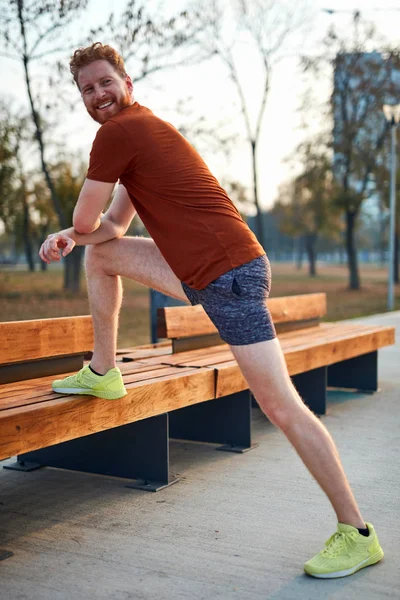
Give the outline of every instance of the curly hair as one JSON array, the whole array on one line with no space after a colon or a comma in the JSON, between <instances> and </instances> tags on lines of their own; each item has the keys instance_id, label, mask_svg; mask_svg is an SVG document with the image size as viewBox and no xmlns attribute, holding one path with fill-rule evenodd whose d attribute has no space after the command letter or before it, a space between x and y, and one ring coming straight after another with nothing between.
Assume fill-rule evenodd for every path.
<instances>
[{"instance_id":1,"label":"curly hair","mask_svg":"<svg viewBox=\"0 0 400 600\"><path fill-rule=\"evenodd\" d=\"M123 59L115 49L108 45L104 45L100 42L97 42L86 48L81 47L76 50L70 60L70 70L77 85L79 88L78 79L79 70L97 60L107 60L115 69L122 78L127 77Z\"/></svg>"}]
</instances>

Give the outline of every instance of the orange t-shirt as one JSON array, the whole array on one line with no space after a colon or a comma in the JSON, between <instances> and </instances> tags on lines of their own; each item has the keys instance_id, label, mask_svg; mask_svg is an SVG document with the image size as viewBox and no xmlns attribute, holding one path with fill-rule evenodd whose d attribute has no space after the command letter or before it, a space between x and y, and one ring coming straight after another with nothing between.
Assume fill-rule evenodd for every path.
<instances>
[{"instance_id":1,"label":"orange t-shirt","mask_svg":"<svg viewBox=\"0 0 400 600\"><path fill-rule=\"evenodd\" d=\"M91 150L88 179L112 183L118 180L124 185L136 210L160 251L178 278L195 289L201 289L224 273L263 254L263 249L227 195L199 155L184 137L170 124L157 117L148 109L135 102L102 125L98 131Z\"/></svg>"}]
</instances>

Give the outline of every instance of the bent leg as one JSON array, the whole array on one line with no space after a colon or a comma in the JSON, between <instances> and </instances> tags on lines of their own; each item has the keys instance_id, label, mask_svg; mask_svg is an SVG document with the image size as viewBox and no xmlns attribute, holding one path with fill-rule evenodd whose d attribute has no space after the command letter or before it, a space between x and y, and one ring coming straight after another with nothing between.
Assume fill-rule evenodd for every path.
<instances>
[{"instance_id":1,"label":"bent leg","mask_svg":"<svg viewBox=\"0 0 400 600\"><path fill-rule=\"evenodd\" d=\"M314 415L302 401L291 381L279 341L275 339L246 346L231 346L232 351L251 390L261 408L274 425L280 428L294 447L306 466L328 497L336 513L339 522L349 524L363 529L365 525L347 480L335 445L330 435L319 419Z\"/></svg>"},{"instance_id":2,"label":"bent leg","mask_svg":"<svg viewBox=\"0 0 400 600\"><path fill-rule=\"evenodd\" d=\"M94 351L91 363L94 370L101 374L116 366L115 361L117 345L118 319L122 300L122 285L120 276L127 277L180 300L188 301L180 282L161 254L153 240L148 238L130 237L126 237L99 244L86 247L85 262L88 292L94 328Z\"/></svg>"}]
</instances>

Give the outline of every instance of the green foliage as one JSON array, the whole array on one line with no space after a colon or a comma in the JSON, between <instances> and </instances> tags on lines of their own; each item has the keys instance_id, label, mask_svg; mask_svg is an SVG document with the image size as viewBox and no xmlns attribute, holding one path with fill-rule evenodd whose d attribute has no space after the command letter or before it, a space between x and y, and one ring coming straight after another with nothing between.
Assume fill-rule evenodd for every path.
<instances>
[{"instance_id":1,"label":"green foliage","mask_svg":"<svg viewBox=\"0 0 400 600\"><path fill-rule=\"evenodd\" d=\"M86 164L82 161L77 163L71 159L63 158L51 166L51 174L57 194L68 223L72 223L73 211L86 176Z\"/></svg>"},{"instance_id":2,"label":"green foliage","mask_svg":"<svg viewBox=\"0 0 400 600\"><path fill-rule=\"evenodd\" d=\"M326 239L338 240L341 227L337 199L337 190L333 179L331 161L327 150L318 139L300 145L297 150L296 158L301 161L301 172L289 182L281 186L279 196L272 211L278 217L280 230L284 233L296 237L310 235L314 236L323 235Z\"/></svg>"},{"instance_id":3,"label":"green foliage","mask_svg":"<svg viewBox=\"0 0 400 600\"><path fill-rule=\"evenodd\" d=\"M8 105L4 101L0 103L0 218L7 232L13 232L15 224L22 212L23 194L23 182L21 178L21 159L22 147L26 138L29 134L27 130L27 119L23 116L19 116L11 111Z\"/></svg>"}]
</instances>

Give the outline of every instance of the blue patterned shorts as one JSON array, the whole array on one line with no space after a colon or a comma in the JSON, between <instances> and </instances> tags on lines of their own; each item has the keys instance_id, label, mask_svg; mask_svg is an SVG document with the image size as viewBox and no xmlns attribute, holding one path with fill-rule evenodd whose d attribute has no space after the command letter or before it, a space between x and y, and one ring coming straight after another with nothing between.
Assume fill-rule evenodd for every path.
<instances>
[{"instance_id":1,"label":"blue patterned shorts","mask_svg":"<svg viewBox=\"0 0 400 600\"><path fill-rule=\"evenodd\" d=\"M182 282L184 291L192 305L201 304L207 314L218 330L220 337L230 345L247 345L263 341L272 340L277 336L266 301L269 295L271 280L271 273L269 261L265 254L247 263L226 272L201 290L196 290Z\"/></svg>"}]
</instances>

